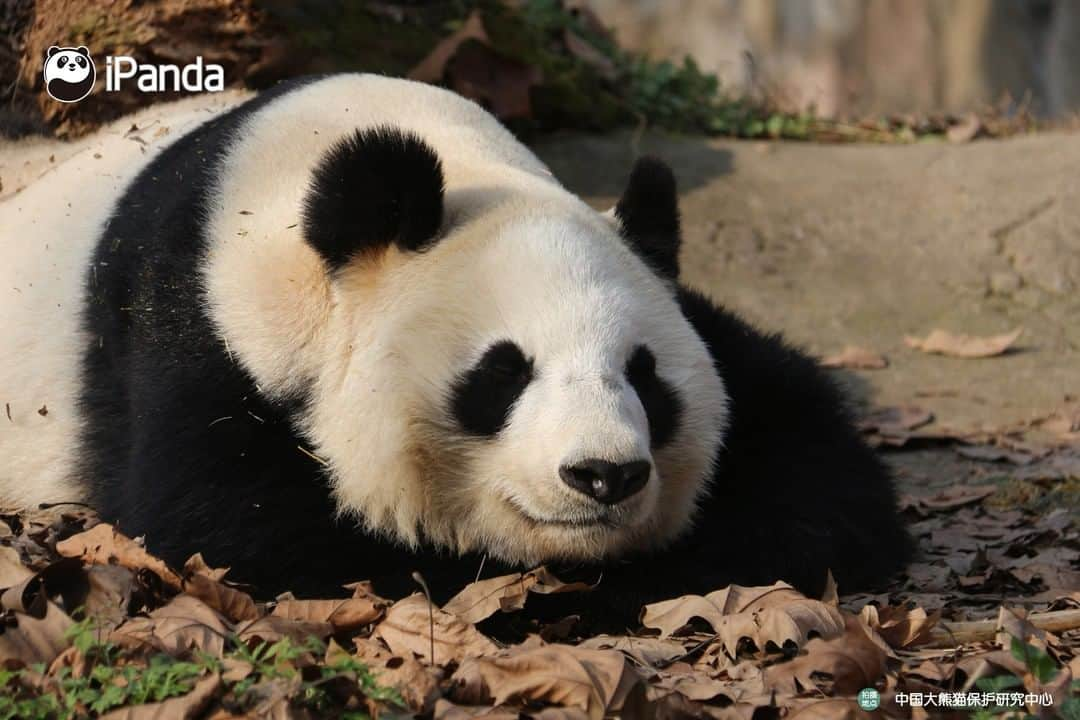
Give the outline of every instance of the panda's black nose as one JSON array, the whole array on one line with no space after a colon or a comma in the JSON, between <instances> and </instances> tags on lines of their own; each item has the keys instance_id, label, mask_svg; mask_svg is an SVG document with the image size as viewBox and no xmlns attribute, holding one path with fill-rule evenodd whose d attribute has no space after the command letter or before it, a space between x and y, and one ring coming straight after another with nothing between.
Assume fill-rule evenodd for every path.
<instances>
[{"instance_id":1,"label":"panda's black nose","mask_svg":"<svg viewBox=\"0 0 1080 720\"><path fill-rule=\"evenodd\" d=\"M651 463L645 459L619 464L599 459L587 459L573 465L562 466L559 471L560 476L567 485L606 505L613 505L639 492L647 483L651 470Z\"/></svg>"}]
</instances>

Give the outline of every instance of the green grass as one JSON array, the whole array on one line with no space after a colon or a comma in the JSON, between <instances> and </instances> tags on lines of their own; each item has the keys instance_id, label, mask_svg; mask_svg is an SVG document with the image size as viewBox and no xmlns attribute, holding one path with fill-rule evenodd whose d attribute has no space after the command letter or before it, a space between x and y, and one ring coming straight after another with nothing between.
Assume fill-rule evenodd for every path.
<instances>
[{"instance_id":1,"label":"green grass","mask_svg":"<svg viewBox=\"0 0 1080 720\"><path fill-rule=\"evenodd\" d=\"M222 659L201 652L187 660L160 653L144 657L99 639L91 619L74 624L66 636L85 661L86 670L76 675L68 666L45 678L45 666L16 670L0 670L0 720L54 720L96 716L117 708L161 701L187 694L202 677L222 672L226 661L231 660L250 665L250 672L241 679L224 682L225 702L240 712L254 704L254 690L261 682L278 680L299 681L293 702L318 713L352 720L367 717L366 713L342 708L328 688L337 680L355 684L364 696L378 702L404 708L404 702L396 690L380 686L367 666L344 653L325 664L310 665L306 673L297 664L304 657L322 658L327 647L315 636L300 646L286 638L273 643L260 642L253 647L230 637Z\"/></svg>"},{"instance_id":2,"label":"green grass","mask_svg":"<svg viewBox=\"0 0 1080 720\"><path fill-rule=\"evenodd\" d=\"M1043 687L1050 684L1061 671L1056 662L1049 654L1033 645L1028 644L1014 637L1010 644L1010 652ZM980 692L997 693L1027 692L1021 678L1011 675L979 678L975 684ZM1014 706L995 706L977 709L971 716L973 720L995 720L1004 715L1025 720L1038 720L1033 716ZM1056 710L1058 715L1066 720L1080 720L1080 681L1074 679L1071 686L1073 696L1065 700Z\"/></svg>"}]
</instances>

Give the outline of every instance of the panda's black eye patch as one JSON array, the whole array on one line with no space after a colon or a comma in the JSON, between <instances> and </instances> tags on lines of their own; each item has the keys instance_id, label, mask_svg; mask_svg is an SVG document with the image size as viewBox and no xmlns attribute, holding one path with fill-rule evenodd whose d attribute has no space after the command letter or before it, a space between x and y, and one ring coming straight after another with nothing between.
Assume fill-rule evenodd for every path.
<instances>
[{"instance_id":1,"label":"panda's black eye patch","mask_svg":"<svg viewBox=\"0 0 1080 720\"><path fill-rule=\"evenodd\" d=\"M505 424L513 405L533 378L533 364L516 344L510 341L500 341L489 348L478 362L455 383L452 393L451 412L462 429L470 434L489 437L497 434Z\"/></svg>"},{"instance_id":2,"label":"panda's black eye patch","mask_svg":"<svg viewBox=\"0 0 1080 720\"><path fill-rule=\"evenodd\" d=\"M85 59L81 57L78 57L76 61L79 66L82 67L86 67L86 63L87 64Z\"/></svg>"},{"instance_id":3,"label":"panda's black eye patch","mask_svg":"<svg viewBox=\"0 0 1080 720\"><path fill-rule=\"evenodd\" d=\"M67 59L65 55L61 55L58 60L58 64L62 66L63 65L67 63Z\"/></svg>"},{"instance_id":4,"label":"panda's black eye patch","mask_svg":"<svg viewBox=\"0 0 1080 720\"><path fill-rule=\"evenodd\" d=\"M656 358L648 348L642 345L635 348L627 363L625 373L628 380L637 393L647 416L652 447L660 447L670 441L678 425L682 412L682 403L676 391L656 374Z\"/></svg>"}]
</instances>

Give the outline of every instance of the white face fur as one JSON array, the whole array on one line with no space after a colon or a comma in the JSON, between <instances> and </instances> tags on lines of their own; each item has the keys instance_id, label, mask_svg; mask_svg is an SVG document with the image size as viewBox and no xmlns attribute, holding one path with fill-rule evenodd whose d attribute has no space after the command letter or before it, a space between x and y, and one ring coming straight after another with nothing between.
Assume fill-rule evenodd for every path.
<instances>
[{"instance_id":1,"label":"white face fur","mask_svg":"<svg viewBox=\"0 0 1080 720\"><path fill-rule=\"evenodd\" d=\"M726 394L705 345L680 312L672 288L631 252L612 218L597 213L558 185L541 163L486 112L458 96L430 86L373 76L346 76L322 81L287 96L247 125L228 161L208 231L213 240L203 275L212 316L234 356L269 397L306 393L309 409L300 426L312 452L324 460L340 509L372 530L413 546L423 539L453 551L476 551L525 565L554 560L590 560L663 545L691 526L696 498L704 491L726 422ZM425 138L440 156L445 180L445 208L438 236L421 253L390 246L356 255L331 273L296 221L307 187L291 179L309 172L333 140L364 124L396 124ZM512 342L529 365L527 382L493 432L477 433L455 410L459 389L491 347ZM559 469L591 460L647 463L647 482L618 503L600 502L566 483ZM655 359L655 373L679 400L678 420L664 443L653 442L644 405L627 376L627 364L643 346ZM506 389L491 378L463 406L497 402Z\"/></svg>"},{"instance_id":2,"label":"white face fur","mask_svg":"<svg viewBox=\"0 0 1080 720\"><path fill-rule=\"evenodd\" d=\"M352 338L338 362L325 369L318 386L330 390L317 400L308 430L332 464L342 507L359 509L370 527L412 542L423 536L453 550L485 552L507 561L592 560L667 543L691 525L697 496L704 490L724 425L726 396L707 349L680 312L667 285L646 268L601 216L566 218L565 206L550 213L536 207L450 233L422 254L407 254L391 248L378 258L358 258L338 272L333 291L338 308L348 307L350 331L332 336ZM530 362L527 381L496 433L471 433L455 411L455 393L491 346L511 342ZM559 470L589 460L647 463L648 478L641 490L611 505L567 484ZM656 373L679 399L675 430L661 447L654 442L643 402L626 373L632 355L643 346L655 357ZM480 390L497 403L499 378Z\"/></svg>"}]
</instances>

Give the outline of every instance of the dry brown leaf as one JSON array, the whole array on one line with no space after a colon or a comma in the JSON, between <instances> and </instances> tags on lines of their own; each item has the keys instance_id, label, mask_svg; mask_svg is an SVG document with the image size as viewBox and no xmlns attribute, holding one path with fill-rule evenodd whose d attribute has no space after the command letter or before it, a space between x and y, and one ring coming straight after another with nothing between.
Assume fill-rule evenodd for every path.
<instances>
[{"instance_id":1,"label":"dry brown leaf","mask_svg":"<svg viewBox=\"0 0 1080 720\"><path fill-rule=\"evenodd\" d=\"M643 692L643 681L630 666L622 654L614 651L592 650L563 645L548 645L523 651L514 648L495 657L467 658L452 677L451 700L467 704L544 703L583 710L590 718L598 719L621 710L633 692Z\"/></svg>"},{"instance_id":2,"label":"dry brown leaf","mask_svg":"<svg viewBox=\"0 0 1080 720\"><path fill-rule=\"evenodd\" d=\"M687 650L682 643L667 639L648 637L598 635L584 640L577 646L589 649L611 649L621 651L639 665L652 668L664 667L675 659L687 655Z\"/></svg>"},{"instance_id":3,"label":"dry brown leaf","mask_svg":"<svg viewBox=\"0 0 1080 720\"><path fill-rule=\"evenodd\" d=\"M0 588L8 588L18 584L35 575L33 571L23 565L17 550L8 546L0 546Z\"/></svg>"},{"instance_id":4,"label":"dry brown leaf","mask_svg":"<svg viewBox=\"0 0 1080 720\"><path fill-rule=\"evenodd\" d=\"M165 701L121 708L101 716L102 720L188 720L202 716L214 698L222 684L221 678L215 674L201 678L190 692L182 696L170 698Z\"/></svg>"},{"instance_id":5,"label":"dry brown leaf","mask_svg":"<svg viewBox=\"0 0 1080 720\"><path fill-rule=\"evenodd\" d=\"M479 11L474 10L458 30L437 44L432 50L407 76L411 79L432 83L443 83L460 94L481 104L501 119L532 117L530 90L543 79L539 68L502 55L492 47Z\"/></svg>"},{"instance_id":6,"label":"dry brown leaf","mask_svg":"<svg viewBox=\"0 0 1080 720\"><path fill-rule=\"evenodd\" d=\"M1021 335L1024 328L1018 328L1010 332L1000 335L984 337L956 334L940 329L935 329L925 338L906 336L903 341L910 347L928 353L964 358L982 358L1000 355L1010 348Z\"/></svg>"},{"instance_id":7,"label":"dry brown leaf","mask_svg":"<svg viewBox=\"0 0 1080 720\"><path fill-rule=\"evenodd\" d=\"M137 585L134 573L127 568L107 565L95 565L86 569L87 589L85 596L73 603L72 607L82 607L86 615L94 618L95 625L100 632L108 634L128 618L130 604Z\"/></svg>"},{"instance_id":8,"label":"dry brown leaf","mask_svg":"<svg viewBox=\"0 0 1080 720\"><path fill-rule=\"evenodd\" d=\"M526 573L514 573L471 583L444 605L442 610L457 616L466 622L475 624L498 612L512 612L523 609L528 593L553 594L593 590L593 586L580 582L564 583L543 566Z\"/></svg>"},{"instance_id":9,"label":"dry brown leaf","mask_svg":"<svg viewBox=\"0 0 1080 720\"><path fill-rule=\"evenodd\" d=\"M289 677L264 680L252 686L245 694L245 699L249 706L245 717L269 720L300 720L307 717L293 709L292 699L298 696L301 691L302 677L298 673Z\"/></svg>"},{"instance_id":10,"label":"dry brown leaf","mask_svg":"<svg viewBox=\"0 0 1080 720\"><path fill-rule=\"evenodd\" d=\"M822 592L821 602L834 607L839 607L839 589L831 570L827 571L825 586Z\"/></svg>"},{"instance_id":11,"label":"dry brown leaf","mask_svg":"<svg viewBox=\"0 0 1080 720\"><path fill-rule=\"evenodd\" d=\"M394 604L386 613L385 617L375 628L372 636L382 639L391 651L397 654L414 654L432 664L444 665L452 661L460 664L466 657L492 654L498 650L497 646L468 623L431 605L423 595L415 594ZM430 629L433 620L434 626L434 643L435 663L431 659L432 637Z\"/></svg>"},{"instance_id":12,"label":"dry brown leaf","mask_svg":"<svg viewBox=\"0 0 1080 720\"><path fill-rule=\"evenodd\" d=\"M272 615L268 615L255 620L237 624L235 631L239 640L246 643L261 642L274 643L286 637L298 645L303 645L310 637L314 636L324 640L334 632L333 626L328 623L294 620Z\"/></svg>"},{"instance_id":13,"label":"dry brown leaf","mask_svg":"<svg viewBox=\"0 0 1080 720\"><path fill-rule=\"evenodd\" d=\"M1053 596L1060 596L1075 588L1080 587L1080 571L1074 570L1066 564L1034 562L1033 558L1031 563L1022 566L1009 569L1010 574L1025 585L1031 585L1038 581L1047 588L1047 592Z\"/></svg>"},{"instance_id":14,"label":"dry brown leaf","mask_svg":"<svg viewBox=\"0 0 1080 720\"><path fill-rule=\"evenodd\" d=\"M248 677L254 671L254 666L249 662L233 657L225 657L222 661L222 672L221 676L224 681L228 683L233 683L238 682Z\"/></svg>"},{"instance_id":15,"label":"dry brown leaf","mask_svg":"<svg viewBox=\"0 0 1080 720\"><path fill-rule=\"evenodd\" d=\"M801 648L813 634L829 639L838 636L844 631L843 617L838 609L820 601L807 598L787 584L780 582L771 586L753 587L731 586L704 596L691 595L645 606L642 620L644 626L660 630L663 636L669 636L689 623L692 618L701 618L713 628L728 655L734 659L740 638L749 638L762 651L771 643L780 648L790 642Z\"/></svg>"},{"instance_id":16,"label":"dry brown leaf","mask_svg":"<svg viewBox=\"0 0 1080 720\"><path fill-rule=\"evenodd\" d=\"M983 128L980 118L974 113L970 113L960 121L949 126L946 132L946 136L949 142L956 143L964 143L969 142L977 137Z\"/></svg>"},{"instance_id":17,"label":"dry brown leaf","mask_svg":"<svg viewBox=\"0 0 1080 720\"><path fill-rule=\"evenodd\" d=\"M472 582L443 606L443 611L455 615L466 622L475 624L500 611L507 612L519 610L523 607L530 588L537 581L535 575L518 573Z\"/></svg>"},{"instance_id":18,"label":"dry brown leaf","mask_svg":"<svg viewBox=\"0 0 1080 720\"><path fill-rule=\"evenodd\" d=\"M40 573L34 573L20 582L0 592L0 610L20 613L39 618L44 617L46 611L47 597L43 589L43 583Z\"/></svg>"},{"instance_id":19,"label":"dry brown leaf","mask_svg":"<svg viewBox=\"0 0 1080 720\"><path fill-rule=\"evenodd\" d=\"M147 647L175 655L182 655L194 650L199 650L217 657L222 655L226 639L233 630L225 618L201 601L189 595L180 595L164 606L150 613L148 617L129 620L110 634L110 641L126 647Z\"/></svg>"},{"instance_id":20,"label":"dry brown leaf","mask_svg":"<svg viewBox=\"0 0 1080 720\"><path fill-rule=\"evenodd\" d=\"M526 574L536 578L536 583L530 586L530 592L547 595L574 592L589 592L597 586L580 581L566 583L554 576L546 567L542 566L531 571Z\"/></svg>"},{"instance_id":21,"label":"dry brown leaf","mask_svg":"<svg viewBox=\"0 0 1080 720\"><path fill-rule=\"evenodd\" d=\"M271 615L287 619L306 622L327 623L333 626L335 632L342 631L351 631L373 623L381 618L388 603L375 599L362 597L358 598L323 600L300 600L292 599L279 602L275 607Z\"/></svg>"},{"instance_id":22,"label":"dry brown leaf","mask_svg":"<svg viewBox=\"0 0 1080 720\"><path fill-rule=\"evenodd\" d=\"M35 663L50 663L69 645L64 634L72 624L72 619L50 600L46 605L44 615L39 618L16 612L10 614L0 630L0 664L14 663L14 666L29 666Z\"/></svg>"},{"instance_id":23,"label":"dry brown leaf","mask_svg":"<svg viewBox=\"0 0 1080 720\"><path fill-rule=\"evenodd\" d=\"M615 81L618 74L618 68L610 57L582 38L572 29L566 28L563 33L563 39L565 47L570 54L593 68L602 77L609 81Z\"/></svg>"},{"instance_id":24,"label":"dry brown leaf","mask_svg":"<svg viewBox=\"0 0 1080 720\"><path fill-rule=\"evenodd\" d=\"M929 614L921 607L909 608L898 606L877 607L867 604L860 612L860 616L867 625L874 630L893 648L901 649L922 644L931 638L931 632L940 618L940 609Z\"/></svg>"},{"instance_id":25,"label":"dry brown leaf","mask_svg":"<svg viewBox=\"0 0 1080 720\"><path fill-rule=\"evenodd\" d=\"M1034 452L1018 451L996 446L978 445L974 446L962 446L955 449L958 454L965 458L987 462L1005 462L1022 466L1030 465L1050 452L1049 449Z\"/></svg>"},{"instance_id":26,"label":"dry brown leaf","mask_svg":"<svg viewBox=\"0 0 1080 720\"><path fill-rule=\"evenodd\" d=\"M1022 610L1014 610L1001 606L998 610L996 625L997 632L995 640L1002 649L1007 651L1011 649L1011 639L1015 638L1026 644L1033 644L1045 651L1048 642L1057 643L1057 637L1035 626L1024 617Z\"/></svg>"},{"instance_id":27,"label":"dry brown leaf","mask_svg":"<svg viewBox=\"0 0 1080 720\"><path fill-rule=\"evenodd\" d=\"M911 563L905 571L912 585L926 592L944 592L950 589L953 572L949 567L927 563Z\"/></svg>"},{"instance_id":28,"label":"dry brown leaf","mask_svg":"<svg viewBox=\"0 0 1080 720\"><path fill-rule=\"evenodd\" d=\"M230 568L211 568L205 561L201 553L196 553L185 561L182 571L184 576L188 577L196 574L205 576L215 581L222 581L224 577L228 572Z\"/></svg>"},{"instance_id":29,"label":"dry brown leaf","mask_svg":"<svg viewBox=\"0 0 1080 720\"><path fill-rule=\"evenodd\" d=\"M457 705L444 698L439 698L434 707L433 720L471 720L475 718L481 718L485 720L521 720L523 714L516 709L497 707ZM587 720L588 716L579 710L573 709L571 714L551 714L551 711L564 711L564 708L545 708L537 712L531 710L527 717L531 719L542 720Z\"/></svg>"},{"instance_id":30,"label":"dry brown leaf","mask_svg":"<svg viewBox=\"0 0 1080 720\"><path fill-rule=\"evenodd\" d=\"M723 681L709 677L702 673L660 673L657 678L652 681L655 687L668 691L676 692L690 700L701 702L714 702L721 698L733 704L743 693L738 681Z\"/></svg>"},{"instance_id":31,"label":"dry brown leaf","mask_svg":"<svg viewBox=\"0 0 1080 720\"><path fill-rule=\"evenodd\" d=\"M784 717L788 720L871 720L876 716L861 709L852 698L834 698L814 699L797 699L787 702L791 712Z\"/></svg>"},{"instance_id":32,"label":"dry brown leaf","mask_svg":"<svg viewBox=\"0 0 1080 720\"><path fill-rule=\"evenodd\" d=\"M422 664L410 655L396 655L376 640L365 638L354 638L353 642L356 648L356 657L367 665L380 684L397 689L411 709L416 712L429 712L440 695L439 682L442 674L436 669Z\"/></svg>"},{"instance_id":33,"label":"dry brown leaf","mask_svg":"<svg viewBox=\"0 0 1080 720\"><path fill-rule=\"evenodd\" d=\"M433 84L438 84L443 80L447 64L462 44L471 39L481 42L487 43L489 40L479 11L473 11L462 24L459 29L438 43L407 75L410 79Z\"/></svg>"},{"instance_id":34,"label":"dry brown leaf","mask_svg":"<svg viewBox=\"0 0 1080 720\"><path fill-rule=\"evenodd\" d=\"M1080 402L1071 402L1048 417L1037 421L1041 426L1048 431L1069 439L1080 439Z\"/></svg>"},{"instance_id":35,"label":"dry brown leaf","mask_svg":"<svg viewBox=\"0 0 1080 720\"><path fill-rule=\"evenodd\" d=\"M653 691L643 714L638 717L686 720L752 720L763 717L769 718L776 717L779 709L770 703L767 696L756 704L739 703L722 706L706 704L690 700L678 692L662 691ZM757 712L759 706L769 708L763 712Z\"/></svg>"},{"instance_id":36,"label":"dry brown leaf","mask_svg":"<svg viewBox=\"0 0 1080 720\"><path fill-rule=\"evenodd\" d=\"M903 435L910 431L932 422L934 418L932 413L922 408L915 406L896 406L875 409L859 419L857 427L864 432L877 432L883 435Z\"/></svg>"},{"instance_id":37,"label":"dry brown leaf","mask_svg":"<svg viewBox=\"0 0 1080 720\"><path fill-rule=\"evenodd\" d=\"M229 587L223 583L212 579L210 575L192 574L183 581L185 592L190 595L200 600L213 609L221 613L232 622L257 619L261 614L258 610L254 601L250 595L239 590Z\"/></svg>"},{"instance_id":38,"label":"dry brown leaf","mask_svg":"<svg viewBox=\"0 0 1080 720\"><path fill-rule=\"evenodd\" d=\"M175 591L182 590L182 579L162 561L148 553L142 545L118 532L112 525L101 523L89 530L57 543L57 552L62 556L80 558L85 564L117 564L135 571L146 569L152 571L167 585Z\"/></svg>"},{"instance_id":39,"label":"dry brown leaf","mask_svg":"<svg viewBox=\"0 0 1080 720\"><path fill-rule=\"evenodd\" d=\"M367 598L378 604L385 606L390 606L393 602L381 597L375 593L371 581L359 581L346 584L342 587L353 592L351 598Z\"/></svg>"},{"instance_id":40,"label":"dry brown leaf","mask_svg":"<svg viewBox=\"0 0 1080 720\"><path fill-rule=\"evenodd\" d=\"M887 654L871 636L872 631L853 616L844 616L844 634L829 639L815 638L807 643L803 652L793 659L770 666L765 669L766 684L769 688L792 694L821 690L828 694L853 695L863 688L872 687L885 672Z\"/></svg>"},{"instance_id":41,"label":"dry brown leaf","mask_svg":"<svg viewBox=\"0 0 1080 720\"><path fill-rule=\"evenodd\" d=\"M823 358L820 362L822 366L832 368L861 369L883 369L888 367L888 361L883 355L862 347L848 345L844 347L840 352Z\"/></svg>"},{"instance_id":42,"label":"dry brown leaf","mask_svg":"<svg viewBox=\"0 0 1080 720\"><path fill-rule=\"evenodd\" d=\"M914 506L929 511L935 511L952 510L967 505L977 503L993 494L997 491L997 486L991 485L954 485L930 496L910 496L908 500Z\"/></svg>"},{"instance_id":43,"label":"dry brown leaf","mask_svg":"<svg viewBox=\"0 0 1080 720\"><path fill-rule=\"evenodd\" d=\"M539 68L502 55L487 44L473 40L463 44L448 64L446 70L447 85L460 94L477 102L501 119L530 118L532 114L531 89L542 81L542 72Z\"/></svg>"}]
</instances>

